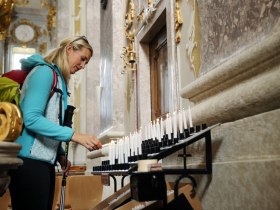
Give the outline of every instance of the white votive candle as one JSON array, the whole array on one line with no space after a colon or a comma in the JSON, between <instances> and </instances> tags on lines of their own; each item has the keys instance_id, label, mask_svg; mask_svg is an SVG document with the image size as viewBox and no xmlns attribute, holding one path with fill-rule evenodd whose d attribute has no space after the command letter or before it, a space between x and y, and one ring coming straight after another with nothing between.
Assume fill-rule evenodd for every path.
<instances>
[{"instance_id":1,"label":"white votive candle","mask_svg":"<svg viewBox=\"0 0 280 210\"><path fill-rule=\"evenodd\" d=\"M188 114L190 127L193 127L192 118L192 116L190 106L189 106L188 110Z\"/></svg>"},{"instance_id":2,"label":"white votive candle","mask_svg":"<svg viewBox=\"0 0 280 210\"><path fill-rule=\"evenodd\" d=\"M176 110L173 114L173 137L176 138L177 138L177 115Z\"/></svg>"}]
</instances>

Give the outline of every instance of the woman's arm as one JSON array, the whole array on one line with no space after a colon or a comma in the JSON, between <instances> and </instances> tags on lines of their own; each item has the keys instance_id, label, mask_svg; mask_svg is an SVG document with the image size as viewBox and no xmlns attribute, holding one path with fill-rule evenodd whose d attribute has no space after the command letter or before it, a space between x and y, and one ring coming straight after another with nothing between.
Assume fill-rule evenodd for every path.
<instances>
[{"instance_id":1,"label":"woman's arm","mask_svg":"<svg viewBox=\"0 0 280 210\"><path fill-rule=\"evenodd\" d=\"M61 141L69 141L74 132L71 128L62 126L48 119L44 116L46 108L49 98L54 77L51 68L47 66L38 66L36 70L31 72L27 82L26 90L21 94L24 94L24 97L20 105L22 110L23 116L23 121L26 128L31 131L37 134L53 138L53 139Z\"/></svg>"}]
</instances>

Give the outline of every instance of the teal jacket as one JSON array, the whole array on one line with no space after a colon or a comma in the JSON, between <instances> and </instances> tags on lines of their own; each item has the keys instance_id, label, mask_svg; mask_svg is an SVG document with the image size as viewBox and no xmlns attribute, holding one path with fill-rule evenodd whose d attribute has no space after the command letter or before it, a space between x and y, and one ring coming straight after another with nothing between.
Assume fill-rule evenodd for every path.
<instances>
[{"instance_id":1,"label":"teal jacket","mask_svg":"<svg viewBox=\"0 0 280 210\"><path fill-rule=\"evenodd\" d=\"M56 93L49 99L54 78L52 70L53 68L57 75L57 87L63 91L62 99L63 105L62 118L64 118L64 112L67 107L67 91L66 84L57 66L46 63L41 55L36 54L25 59L21 59L22 68L27 70L32 69L25 81L22 90L20 102L20 108L22 112L24 128L21 136L17 138L16 142L22 145L22 147L19 153L19 157L23 157L40 160L54 164L55 164L58 154L64 154L61 144L61 142L69 142L74 132L72 128L59 125L57 112L59 108L59 102L58 98L61 96Z\"/></svg>"}]
</instances>

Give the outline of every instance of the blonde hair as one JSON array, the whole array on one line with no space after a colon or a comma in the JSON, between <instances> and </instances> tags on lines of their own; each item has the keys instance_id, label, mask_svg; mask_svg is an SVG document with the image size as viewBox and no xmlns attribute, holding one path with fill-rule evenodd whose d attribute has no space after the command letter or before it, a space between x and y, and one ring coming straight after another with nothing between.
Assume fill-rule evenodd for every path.
<instances>
[{"instance_id":1,"label":"blonde hair","mask_svg":"<svg viewBox=\"0 0 280 210\"><path fill-rule=\"evenodd\" d=\"M44 57L44 60L48 63L52 64L56 64L59 68L62 74L64 79L66 82L67 85L68 83L70 78L70 74L66 50L67 46L72 45L74 50L81 50L82 48L86 48L90 50L92 56L93 52L93 51L92 47L85 36L79 36L81 37L66 38L61 41L59 47L58 47L54 49Z\"/></svg>"}]
</instances>

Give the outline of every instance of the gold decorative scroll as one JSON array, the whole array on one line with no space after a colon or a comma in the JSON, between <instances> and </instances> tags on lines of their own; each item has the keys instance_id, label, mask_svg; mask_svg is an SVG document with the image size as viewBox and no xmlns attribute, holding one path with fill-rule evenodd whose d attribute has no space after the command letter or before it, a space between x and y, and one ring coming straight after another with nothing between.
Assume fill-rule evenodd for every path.
<instances>
[{"instance_id":1,"label":"gold decorative scroll","mask_svg":"<svg viewBox=\"0 0 280 210\"><path fill-rule=\"evenodd\" d=\"M11 103L5 102L0 102L0 142L3 141L14 141L21 134L22 128L22 118L21 113L18 107L15 105Z\"/></svg>"},{"instance_id":2,"label":"gold decorative scroll","mask_svg":"<svg viewBox=\"0 0 280 210\"><path fill-rule=\"evenodd\" d=\"M48 43L44 42L43 43L39 45L39 50L40 54L44 54L42 55L46 54L47 50L47 44Z\"/></svg>"},{"instance_id":3,"label":"gold decorative scroll","mask_svg":"<svg viewBox=\"0 0 280 210\"><path fill-rule=\"evenodd\" d=\"M135 7L133 1L131 0L129 3L129 9L125 16L125 25L126 31L130 29L134 21L135 17Z\"/></svg>"},{"instance_id":4,"label":"gold decorative scroll","mask_svg":"<svg viewBox=\"0 0 280 210\"><path fill-rule=\"evenodd\" d=\"M122 60L123 58L124 65L124 69L121 73L125 73L129 70L136 70L135 64L136 62L136 54L134 45L135 39L135 29L133 28L135 19L135 6L133 0L130 0L128 6L128 10L125 16L125 35L128 42L128 45L124 47L123 48L121 55Z\"/></svg>"},{"instance_id":5,"label":"gold decorative scroll","mask_svg":"<svg viewBox=\"0 0 280 210\"><path fill-rule=\"evenodd\" d=\"M52 33L54 29L55 27L56 29L56 6L54 6L49 2L45 0L41 0L41 6L42 8L46 8L48 9L47 22L47 27L49 34L51 40L52 38Z\"/></svg>"},{"instance_id":6,"label":"gold decorative scroll","mask_svg":"<svg viewBox=\"0 0 280 210\"><path fill-rule=\"evenodd\" d=\"M187 58L190 64L190 66L194 73L195 77L198 77L200 69L201 60L200 59L200 42L199 23L199 16L198 9L197 0L189 0L188 2L189 4L193 9L191 16L190 25L191 23L188 33L188 40L186 46L187 54Z\"/></svg>"},{"instance_id":7,"label":"gold decorative scroll","mask_svg":"<svg viewBox=\"0 0 280 210\"><path fill-rule=\"evenodd\" d=\"M181 14L180 6L181 7L180 3L179 1L181 0L176 0L175 16L175 29L176 33L175 40L177 44L180 43L181 39L181 29L183 22Z\"/></svg>"},{"instance_id":8,"label":"gold decorative scroll","mask_svg":"<svg viewBox=\"0 0 280 210\"><path fill-rule=\"evenodd\" d=\"M5 40L8 34L8 30L11 20L11 16L13 9L14 5L14 1L12 0L0 0L0 41L3 40Z\"/></svg>"}]
</instances>

